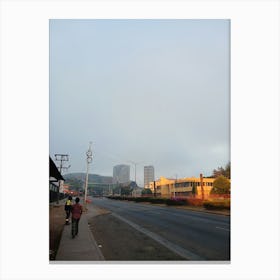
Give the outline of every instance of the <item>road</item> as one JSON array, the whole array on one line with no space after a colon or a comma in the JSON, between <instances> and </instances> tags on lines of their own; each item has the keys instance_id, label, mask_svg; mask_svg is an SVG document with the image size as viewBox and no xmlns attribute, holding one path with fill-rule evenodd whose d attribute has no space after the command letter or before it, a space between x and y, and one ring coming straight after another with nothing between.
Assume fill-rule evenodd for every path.
<instances>
[{"instance_id":1,"label":"road","mask_svg":"<svg viewBox=\"0 0 280 280\"><path fill-rule=\"evenodd\" d=\"M110 211L114 217L128 224L138 231L146 235L180 256L184 259L199 261L203 260L230 261L230 217L226 216L193 211L167 206L160 206L131 202L114 200L105 198L93 198L93 204L106 209Z\"/></svg>"}]
</instances>

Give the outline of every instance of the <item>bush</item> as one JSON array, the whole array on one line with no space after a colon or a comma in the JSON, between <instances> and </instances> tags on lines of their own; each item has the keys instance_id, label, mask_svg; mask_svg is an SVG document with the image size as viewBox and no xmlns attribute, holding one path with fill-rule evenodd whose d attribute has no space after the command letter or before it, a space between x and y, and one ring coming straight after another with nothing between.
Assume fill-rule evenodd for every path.
<instances>
[{"instance_id":1,"label":"bush","mask_svg":"<svg viewBox=\"0 0 280 280\"><path fill-rule=\"evenodd\" d=\"M223 200L217 201L219 200L215 200L211 201L209 200L203 203L204 208L208 209L209 210L220 210L225 209L230 210L230 200Z\"/></svg>"},{"instance_id":2,"label":"bush","mask_svg":"<svg viewBox=\"0 0 280 280\"><path fill-rule=\"evenodd\" d=\"M152 195L152 193L151 189L143 189L141 193L143 195Z\"/></svg>"},{"instance_id":3,"label":"bush","mask_svg":"<svg viewBox=\"0 0 280 280\"><path fill-rule=\"evenodd\" d=\"M211 194L229 194L230 192L230 182L227 178L222 175L218 177L217 177L213 183L213 187L210 193Z\"/></svg>"},{"instance_id":4,"label":"bush","mask_svg":"<svg viewBox=\"0 0 280 280\"><path fill-rule=\"evenodd\" d=\"M165 198L151 198L150 201L151 203L156 204L165 204L167 199Z\"/></svg>"},{"instance_id":5,"label":"bush","mask_svg":"<svg viewBox=\"0 0 280 280\"><path fill-rule=\"evenodd\" d=\"M187 203L186 199L174 198L170 198L172 199L168 199L164 202L168 205L186 205Z\"/></svg>"},{"instance_id":6,"label":"bush","mask_svg":"<svg viewBox=\"0 0 280 280\"><path fill-rule=\"evenodd\" d=\"M186 200L186 204L192 206L202 206L203 204L203 200L199 198L187 198Z\"/></svg>"},{"instance_id":7,"label":"bush","mask_svg":"<svg viewBox=\"0 0 280 280\"><path fill-rule=\"evenodd\" d=\"M151 198L147 197L135 197L133 200L136 202L149 202L149 199Z\"/></svg>"}]
</instances>

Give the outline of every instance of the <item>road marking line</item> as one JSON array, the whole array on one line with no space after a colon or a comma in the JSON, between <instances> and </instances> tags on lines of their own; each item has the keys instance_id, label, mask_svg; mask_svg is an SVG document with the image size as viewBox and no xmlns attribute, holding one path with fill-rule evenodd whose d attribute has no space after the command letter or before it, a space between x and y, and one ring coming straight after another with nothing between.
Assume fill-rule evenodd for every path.
<instances>
[{"instance_id":1,"label":"road marking line","mask_svg":"<svg viewBox=\"0 0 280 280\"><path fill-rule=\"evenodd\" d=\"M228 231L231 231L228 229L220 227L216 227L216 228Z\"/></svg>"},{"instance_id":2,"label":"road marking line","mask_svg":"<svg viewBox=\"0 0 280 280\"><path fill-rule=\"evenodd\" d=\"M175 253L188 260L206 260L200 256L169 241L150 231L138 225L115 213L112 213L113 216L125 222L137 230L145 234L146 235L159 243Z\"/></svg>"}]
</instances>

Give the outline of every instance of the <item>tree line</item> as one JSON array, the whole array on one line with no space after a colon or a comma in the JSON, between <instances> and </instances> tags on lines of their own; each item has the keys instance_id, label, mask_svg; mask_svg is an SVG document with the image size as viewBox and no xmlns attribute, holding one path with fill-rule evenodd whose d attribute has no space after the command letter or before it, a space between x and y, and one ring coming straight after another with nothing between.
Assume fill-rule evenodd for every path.
<instances>
[{"instance_id":1,"label":"tree line","mask_svg":"<svg viewBox=\"0 0 280 280\"><path fill-rule=\"evenodd\" d=\"M213 170L212 175L212 177L216 178L222 175L223 176L229 179L231 179L231 166L230 161L224 168L222 167L218 167L218 168Z\"/></svg>"},{"instance_id":2,"label":"tree line","mask_svg":"<svg viewBox=\"0 0 280 280\"><path fill-rule=\"evenodd\" d=\"M230 172L231 170L231 166L230 161L224 168L222 167L218 167L218 168L213 170L212 177L217 179L213 182L213 187L211 191L211 194L230 194L230 180L231 176Z\"/></svg>"}]
</instances>

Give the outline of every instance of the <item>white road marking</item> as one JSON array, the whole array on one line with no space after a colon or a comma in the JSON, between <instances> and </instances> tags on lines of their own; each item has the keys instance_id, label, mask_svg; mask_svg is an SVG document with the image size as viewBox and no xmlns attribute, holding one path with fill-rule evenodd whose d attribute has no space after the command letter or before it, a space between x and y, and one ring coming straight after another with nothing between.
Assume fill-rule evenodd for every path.
<instances>
[{"instance_id":1,"label":"white road marking","mask_svg":"<svg viewBox=\"0 0 280 280\"><path fill-rule=\"evenodd\" d=\"M228 231L231 231L228 229L220 227L216 227L216 228Z\"/></svg>"}]
</instances>

